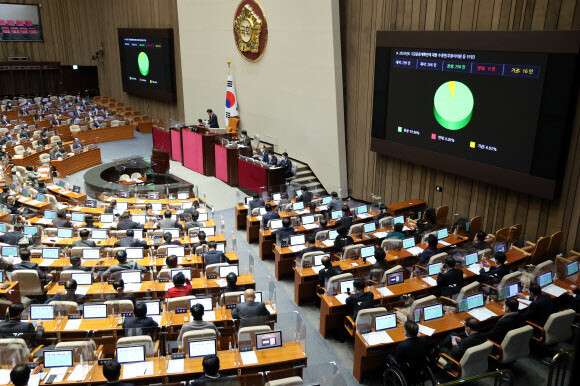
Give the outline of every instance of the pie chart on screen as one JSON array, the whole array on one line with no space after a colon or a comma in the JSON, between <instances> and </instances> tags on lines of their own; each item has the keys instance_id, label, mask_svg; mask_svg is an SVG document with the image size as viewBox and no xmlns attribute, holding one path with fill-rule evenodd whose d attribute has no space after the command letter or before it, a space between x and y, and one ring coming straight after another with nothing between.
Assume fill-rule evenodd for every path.
<instances>
[{"instance_id":1,"label":"pie chart on screen","mask_svg":"<svg viewBox=\"0 0 580 386\"><path fill-rule=\"evenodd\" d=\"M459 130L465 127L471 120L474 104L474 98L472 92L465 84L458 81L448 81L439 86L434 96L434 114L437 121L440 125L449 130Z\"/></svg>"},{"instance_id":2,"label":"pie chart on screen","mask_svg":"<svg viewBox=\"0 0 580 386\"><path fill-rule=\"evenodd\" d=\"M147 54L144 52L140 52L138 56L138 65L141 75L145 76L148 74L149 70L149 60Z\"/></svg>"}]
</instances>

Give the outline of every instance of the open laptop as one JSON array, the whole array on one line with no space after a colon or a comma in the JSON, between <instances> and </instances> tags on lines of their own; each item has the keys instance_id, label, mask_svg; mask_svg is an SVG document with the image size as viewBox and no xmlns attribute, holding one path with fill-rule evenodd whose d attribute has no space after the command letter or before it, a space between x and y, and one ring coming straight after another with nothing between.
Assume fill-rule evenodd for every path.
<instances>
[{"instance_id":1,"label":"open laptop","mask_svg":"<svg viewBox=\"0 0 580 386\"><path fill-rule=\"evenodd\" d=\"M395 313L388 313L390 314L381 315L377 316L374 318L375 326L374 330L377 331L381 331L391 329L396 327L397 325L397 318Z\"/></svg>"},{"instance_id":2,"label":"open laptop","mask_svg":"<svg viewBox=\"0 0 580 386\"><path fill-rule=\"evenodd\" d=\"M225 266L220 266L219 269L219 276L220 278L224 278L231 272L235 273L238 277L239 275L239 266L237 265L229 265Z\"/></svg>"},{"instance_id":3,"label":"open laptop","mask_svg":"<svg viewBox=\"0 0 580 386\"><path fill-rule=\"evenodd\" d=\"M202 357L209 355L216 355L216 339L214 338L212 339L192 340L188 341L189 354L189 358Z\"/></svg>"},{"instance_id":4,"label":"open laptop","mask_svg":"<svg viewBox=\"0 0 580 386\"><path fill-rule=\"evenodd\" d=\"M116 360L121 364L128 363L145 362L145 347L142 345L138 345L134 346L118 347L116 349Z\"/></svg>"},{"instance_id":5,"label":"open laptop","mask_svg":"<svg viewBox=\"0 0 580 386\"><path fill-rule=\"evenodd\" d=\"M444 317L443 316L443 308L442 304L433 304L435 305L427 306L422 308L423 316L423 320L426 321L424 322Z\"/></svg>"},{"instance_id":6,"label":"open laptop","mask_svg":"<svg viewBox=\"0 0 580 386\"><path fill-rule=\"evenodd\" d=\"M108 314L107 309L107 305L104 303L85 303L83 307L83 319L102 319L107 318Z\"/></svg>"},{"instance_id":7,"label":"open laptop","mask_svg":"<svg viewBox=\"0 0 580 386\"><path fill-rule=\"evenodd\" d=\"M62 349L58 350L43 350L43 368L54 368L69 367L73 367L73 349Z\"/></svg>"},{"instance_id":8,"label":"open laptop","mask_svg":"<svg viewBox=\"0 0 580 386\"><path fill-rule=\"evenodd\" d=\"M271 331L273 332L257 333L255 334L256 340L256 350L269 349L278 347L282 347L282 335L281 331Z\"/></svg>"}]
</instances>

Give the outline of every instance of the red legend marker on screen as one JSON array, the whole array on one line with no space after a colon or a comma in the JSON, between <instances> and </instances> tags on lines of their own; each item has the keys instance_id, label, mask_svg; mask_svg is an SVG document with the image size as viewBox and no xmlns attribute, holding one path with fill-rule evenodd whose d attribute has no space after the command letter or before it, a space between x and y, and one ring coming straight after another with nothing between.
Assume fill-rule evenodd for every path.
<instances>
[{"instance_id":1,"label":"red legend marker on screen","mask_svg":"<svg viewBox=\"0 0 580 386\"><path fill-rule=\"evenodd\" d=\"M436 134L432 133L431 135L431 139L435 140L437 138Z\"/></svg>"}]
</instances>

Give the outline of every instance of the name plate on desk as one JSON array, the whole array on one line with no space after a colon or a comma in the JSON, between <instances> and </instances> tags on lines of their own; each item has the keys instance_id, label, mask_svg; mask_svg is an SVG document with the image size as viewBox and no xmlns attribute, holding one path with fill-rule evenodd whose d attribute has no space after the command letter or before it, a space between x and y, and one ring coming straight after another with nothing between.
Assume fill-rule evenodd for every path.
<instances>
[{"instance_id":1,"label":"name plate on desk","mask_svg":"<svg viewBox=\"0 0 580 386\"><path fill-rule=\"evenodd\" d=\"M226 304L226 309L232 309L236 307L238 305L236 304L228 304L227 306Z\"/></svg>"},{"instance_id":2,"label":"name plate on desk","mask_svg":"<svg viewBox=\"0 0 580 386\"><path fill-rule=\"evenodd\" d=\"M183 353L176 353L171 355L171 359L183 359L185 358L185 354Z\"/></svg>"},{"instance_id":3,"label":"name plate on desk","mask_svg":"<svg viewBox=\"0 0 580 386\"><path fill-rule=\"evenodd\" d=\"M182 314L187 312L187 310L183 308L179 308L175 310L175 313L178 314Z\"/></svg>"}]
</instances>

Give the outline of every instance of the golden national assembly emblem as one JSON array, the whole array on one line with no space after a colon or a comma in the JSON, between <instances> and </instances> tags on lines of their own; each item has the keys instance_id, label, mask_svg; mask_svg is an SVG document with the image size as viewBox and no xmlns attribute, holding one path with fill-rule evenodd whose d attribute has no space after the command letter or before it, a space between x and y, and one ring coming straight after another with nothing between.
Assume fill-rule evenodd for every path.
<instances>
[{"instance_id":1,"label":"golden national assembly emblem","mask_svg":"<svg viewBox=\"0 0 580 386\"><path fill-rule=\"evenodd\" d=\"M267 42L268 33L266 20L261 6L255 0L244 0L239 3L234 16L234 37L237 48L241 55L246 59L250 61L258 61L263 55Z\"/></svg>"}]
</instances>

